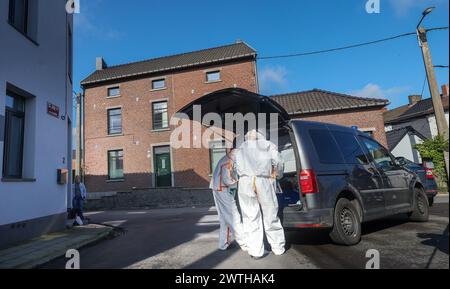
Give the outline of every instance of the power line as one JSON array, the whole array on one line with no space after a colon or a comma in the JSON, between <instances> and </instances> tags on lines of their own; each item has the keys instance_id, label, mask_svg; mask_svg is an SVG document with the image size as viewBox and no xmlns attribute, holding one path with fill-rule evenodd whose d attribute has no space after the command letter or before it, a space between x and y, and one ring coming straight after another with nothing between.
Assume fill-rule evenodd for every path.
<instances>
[{"instance_id":1,"label":"power line","mask_svg":"<svg viewBox=\"0 0 450 289\"><path fill-rule=\"evenodd\" d=\"M306 56L314 55L333 52L355 48L365 46L376 44L397 39L414 35L417 35L417 32L409 32L411 33L406 33L377 40L361 43L341 47L322 50L291 54L281 55L276 56L258 57L259 60L277 59L282 58L286 58ZM426 31L443 30L448 29L448 27L437 27L435 28L431 28Z\"/></svg>"}]
</instances>

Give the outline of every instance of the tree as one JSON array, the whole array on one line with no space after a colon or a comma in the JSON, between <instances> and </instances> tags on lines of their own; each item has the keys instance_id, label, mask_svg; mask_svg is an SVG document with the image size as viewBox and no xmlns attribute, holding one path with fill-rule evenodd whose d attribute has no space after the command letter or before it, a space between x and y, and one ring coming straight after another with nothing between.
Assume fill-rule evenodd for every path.
<instances>
[{"instance_id":1,"label":"tree","mask_svg":"<svg viewBox=\"0 0 450 289\"><path fill-rule=\"evenodd\" d=\"M431 160L435 166L434 173L436 174L441 185L448 185L448 178L446 172L444 156L444 152L449 152L449 141L444 139L442 136L437 136L436 138L427 140L422 144L416 145L415 147L420 153L422 158Z\"/></svg>"}]
</instances>

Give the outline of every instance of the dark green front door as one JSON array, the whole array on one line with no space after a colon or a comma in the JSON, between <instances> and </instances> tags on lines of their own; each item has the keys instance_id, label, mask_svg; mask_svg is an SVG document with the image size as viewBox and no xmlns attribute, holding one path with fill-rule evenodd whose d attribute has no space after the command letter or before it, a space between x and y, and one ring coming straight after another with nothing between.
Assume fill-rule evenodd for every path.
<instances>
[{"instance_id":1,"label":"dark green front door","mask_svg":"<svg viewBox=\"0 0 450 289\"><path fill-rule=\"evenodd\" d=\"M159 187L171 187L172 185L172 177L170 153L157 153L156 151L155 156L155 166L156 182L156 186Z\"/></svg>"}]
</instances>

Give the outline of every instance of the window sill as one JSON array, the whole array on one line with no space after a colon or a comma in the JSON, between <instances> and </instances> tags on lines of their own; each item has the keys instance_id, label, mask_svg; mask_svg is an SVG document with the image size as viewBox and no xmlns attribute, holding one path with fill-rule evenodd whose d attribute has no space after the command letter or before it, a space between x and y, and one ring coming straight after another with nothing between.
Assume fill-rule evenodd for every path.
<instances>
[{"instance_id":1,"label":"window sill","mask_svg":"<svg viewBox=\"0 0 450 289\"><path fill-rule=\"evenodd\" d=\"M107 180L106 183L116 183L125 182L125 179L110 179L112 180Z\"/></svg>"},{"instance_id":2,"label":"window sill","mask_svg":"<svg viewBox=\"0 0 450 289\"><path fill-rule=\"evenodd\" d=\"M110 138L115 137L119 137L124 136L123 132L122 134L109 134L106 136Z\"/></svg>"},{"instance_id":3,"label":"window sill","mask_svg":"<svg viewBox=\"0 0 450 289\"><path fill-rule=\"evenodd\" d=\"M223 81L221 80L217 80L215 81L206 81L205 84L210 84L219 83Z\"/></svg>"},{"instance_id":4,"label":"window sill","mask_svg":"<svg viewBox=\"0 0 450 289\"><path fill-rule=\"evenodd\" d=\"M160 91L167 90L167 87L163 87L165 88L151 89L150 92L155 92Z\"/></svg>"},{"instance_id":5,"label":"window sill","mask_svg":"<svg viewBox=\"0 0 450 289\"><path fill-rule=\"evenodd\" d=\"M171 129L169 128L166 128L162 129L154 129L150 131L156 133L160 132L164 132L171 131Z\"/></svg>"},{"instance_id":6,"label":"window sill","mask_svg":"<svg viewBox=\"0 0 450 289\"><path fill-rule=\"evenodd\" d=\"M7 183L29 183L36 182L36 179L32 179L22 178L18 179L12 178L2 178L1 181Z\"/></svg>"},{"instance_id":7,"label":"window sill","mask_svg":"<svg viewBox=\"0 0 450 289\"><path fill-rule=\"evenodd\" d=\"M39 43L38 43L33 39L29 36L14 26L11 22L7 21L8 24L15 30L27 39L34 44L34 45L39 46Z\"/></svg>"},{"instance_id":8,"label":"window sill","mask_svg":"<svg viewBox=\"0 0 450 289\"><path fill-rule=\"evenodd\" d=\"M116 96L109 96L105 98L107 99L112 99L119 98L122 96L120 95Z\"/></svg>"}]
</instances>

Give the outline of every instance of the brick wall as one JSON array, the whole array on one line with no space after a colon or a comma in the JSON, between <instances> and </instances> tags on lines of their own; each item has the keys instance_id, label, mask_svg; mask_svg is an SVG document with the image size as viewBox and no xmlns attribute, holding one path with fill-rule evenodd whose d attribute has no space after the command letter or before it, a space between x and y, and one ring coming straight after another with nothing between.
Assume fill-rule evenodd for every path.
<instances>
[{"instance_id":1,"label":"brick wall","mask_svg":"<svg viewBox=\"0 0 450 289\"><path fill-rule=\"evenodd\" d=\"M86 184L89 192L127 191L134 187L141 188L153 187L153 154L152 147L160 145L169 145L171 131L152 132L152 102L160 100L168 100L169 116L176 112L184 106L206 94L225 88L238 87L257 92L255 69L255 63L252 59L239 62L231 63L139 79L133 79L85 89L85 164ZM172 166L174 186L181 187L206 187L209 182L210 166L209 153L208 149L184 149L172 150ZM124 168L125 182L108 182L107 177L108 173L107 150L124 149ZM107 109L117 107L122 107L122 125L123 135L111 137L107 135ZM221 82L206 84L205 71L221 69ZM165 77L167 89L158 91L151 91L151 79ZM120 85L120 97L107 99L107 87Z\"/></svg>"},{"instance_id":2,"label":"brick wall","mask_svg":"<svg viewBox=\"0 0 450 289\"><path fill-rule=\"evenodd\" d=\"M343 111L332 113L325 113L294 117L296 119L301 119L310 121L314 121L326 123L330 123L349 127L356 126L361 130L368 130L373 131L374 138L383 145L387 147L387 142L386 135L384 127L384 120L383 116L384 110L383 108L371 108L373 109L355 110L351 110Z\"/></svg>"}]
</instances>

